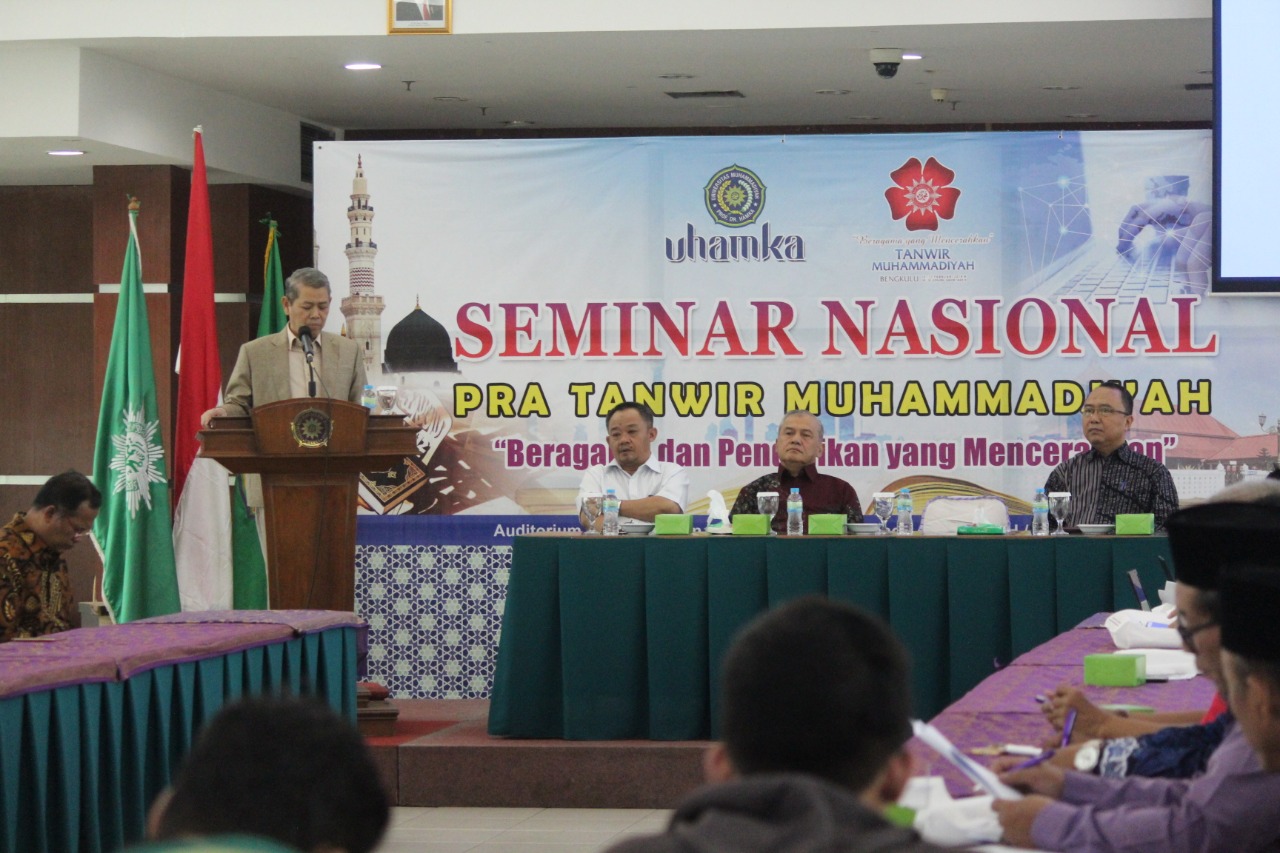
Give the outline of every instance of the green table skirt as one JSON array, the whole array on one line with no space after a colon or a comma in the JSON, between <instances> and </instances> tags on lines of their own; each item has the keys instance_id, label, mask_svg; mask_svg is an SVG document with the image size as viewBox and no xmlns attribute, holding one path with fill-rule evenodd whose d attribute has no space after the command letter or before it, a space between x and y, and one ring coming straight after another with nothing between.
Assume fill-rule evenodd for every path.
<instances>
[{"instance_id":1,"label":"green table skirt","mask_svg":"<svg viewBox=\"0 0 1280 853\"><path fill-rule=\"evenodd\" d=\"M356 628L336 628L217 656L162 665L119 681L73 684L0 699L0 853L64 853L114 851L143 839L147 809L157 793L171 782L200 727L225 704L243 696L279 692L316 696L355 722Z\"/></svg>"},{"instance_id":2,"label":"green table skirt","mask_svg":"<svg viewBox=\"0 0 1280 853\"><path fill-rule=\"evenodd\" d=\"M1138 568L1151 600L1164 580L1157 556L1169 556L1165 537L819 537L803 538L527 536L515 541L489 719L490 734L525 738L689 740L718 736L718 667L734 633L757 613L798 596L816 593L859 604L885 618L912 653L915 714L927 720L1000 666L1097 612L1137 606L1124 573Z\"/></svg>"}]
</instances>

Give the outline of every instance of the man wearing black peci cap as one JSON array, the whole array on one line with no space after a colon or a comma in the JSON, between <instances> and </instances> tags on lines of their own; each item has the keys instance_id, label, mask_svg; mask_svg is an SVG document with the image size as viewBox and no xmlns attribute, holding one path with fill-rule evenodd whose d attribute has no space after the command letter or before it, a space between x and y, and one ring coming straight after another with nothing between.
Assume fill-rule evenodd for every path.
<instances>
[{"instance_id":1,"label":"man wearing black peci cap","mask_svg":"<svg viewBox=\"0 0 1280 853\"><path fill-rule=\"evenodd\" d=\"M1221 584L1223 667L1228 686L1230 702L1245 737L1259 757L1263 778L1280 770L1280 618L1280 571L1270 567L1240 566L1225 570ZM1271 802L1257 804L1258 808L1275 808L1274 793ZM1259 789L1264 788L1267 780L1258 781Z\"/></svg>"},{"instance_id":2,"label":"man wearing black peci cap","mask_svg":"<svg viewBox=\"0 0 1280 853\"><path fill-rule=\"evenodd\" d=\"M1262 773L1262 766L1241 725L1232 719L1204 774L1191 780L1159 779L1111 779L1045 765L1003 775L1003 781L1034 793L1020 801L1002 801L994 805L1005 833L1004 843L1050 850L1128 851L1221 851L1280 850L1280 774ZM1264 566L1280 575L1280 507L1254 503L1210 503L1170 515L1167 527L1178 580L1177 600L1182 638L1202 666L1221 674L1221 666L1208 661L1221 633L1219 623L1226 609L1218 594L1219 580L1229 568L1243 564ZM1228 695L1233 712L1238 697Z\"/></svg>"}]
</instances>

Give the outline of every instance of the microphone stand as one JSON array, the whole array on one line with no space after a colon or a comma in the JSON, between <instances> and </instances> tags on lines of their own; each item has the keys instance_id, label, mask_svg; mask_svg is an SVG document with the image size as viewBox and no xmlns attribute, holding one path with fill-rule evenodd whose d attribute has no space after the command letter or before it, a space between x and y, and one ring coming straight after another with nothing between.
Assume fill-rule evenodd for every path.
<instances>
[{"instance_id":1,"label":"microphone stand","mask_svg":"<svg viewBox=\"0 0 1280 853\"><path fill-rule=\"evenodd\" d=\"M306 354L306 360L309 374L308 389L310 398L315 398L317 390L316 385L316 378L313 361L314 354L309 348Z\"/></svg>"},{"instance_id":2,"label":"microphone stand","mask_svg":"<svg viewBox=\"0 0 1280 853\"><path fill-rule=\"evenodd\" d=\"M300 328L298 338L301 343L303 348L309 376L308 387L309 397L316 398L316 379L313 360L314 358L314 343L311 331L308 327L304 326Z\"/></svg>"}]
</instances>

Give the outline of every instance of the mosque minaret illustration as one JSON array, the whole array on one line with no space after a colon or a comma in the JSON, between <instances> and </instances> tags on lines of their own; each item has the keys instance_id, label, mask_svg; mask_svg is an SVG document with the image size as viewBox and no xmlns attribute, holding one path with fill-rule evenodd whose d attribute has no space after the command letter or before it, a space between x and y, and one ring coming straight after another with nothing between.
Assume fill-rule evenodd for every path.
<instances>
[{"instance_id":1,"label":"mosque minaret illustration","mask_svg":"<svg viewBox=\"0 0 1280 853\"><path fill-rule=\"evenodd\" d=\"M394 326L388 334L385 355L382 348L381 316L385 301L374 291L374 265L378 248L372 237L373 209L364 172L362 156L358 156L347 215L351 235L344 249L349 262L349 295L341 300L340 309L346 320L346 336L358 343L364 354L366 375L373 381L384 376L421 372L460 372L452 355L452 339L443 325L425 313L416 301L414 309Z\"/></svg>"},{"instance_id":2,"label":"mosque minaret illustration","mask_svg":"<svg viewBox=\"0 0 1280 853\"><path fill-rule=\"evenodd\" d=\"M372 378L382 375L381 313L384 309L383 299L374 292L374 268L377 246L372 237L372 222L374 214L363 169L362 157L358 156L356 173L352 185L351 202L347 212L351 235L344 249L349 262L349 295L341 300L340 309L346 320L347 336L358 343L363 352L366 374Z\"/></svg>"}]
</instances>

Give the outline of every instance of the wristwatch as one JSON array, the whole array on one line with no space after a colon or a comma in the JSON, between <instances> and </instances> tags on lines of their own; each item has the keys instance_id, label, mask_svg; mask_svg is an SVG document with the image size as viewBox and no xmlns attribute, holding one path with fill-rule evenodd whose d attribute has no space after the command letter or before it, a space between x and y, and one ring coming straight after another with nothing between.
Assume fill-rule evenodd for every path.
<instances>
[{"instance_id":1,"label":"wristwatch","mask_svg":"<svg viewBox=\"0 0 1280 853\"><path fill-rule=\"evenodd\" d=\"M1076 770L1086 773L1094 773L1100 761L1102 752L1102 739L1093 739L1082 744L1074 756L1074 765Z\"/></svg>"}]
</instances>

